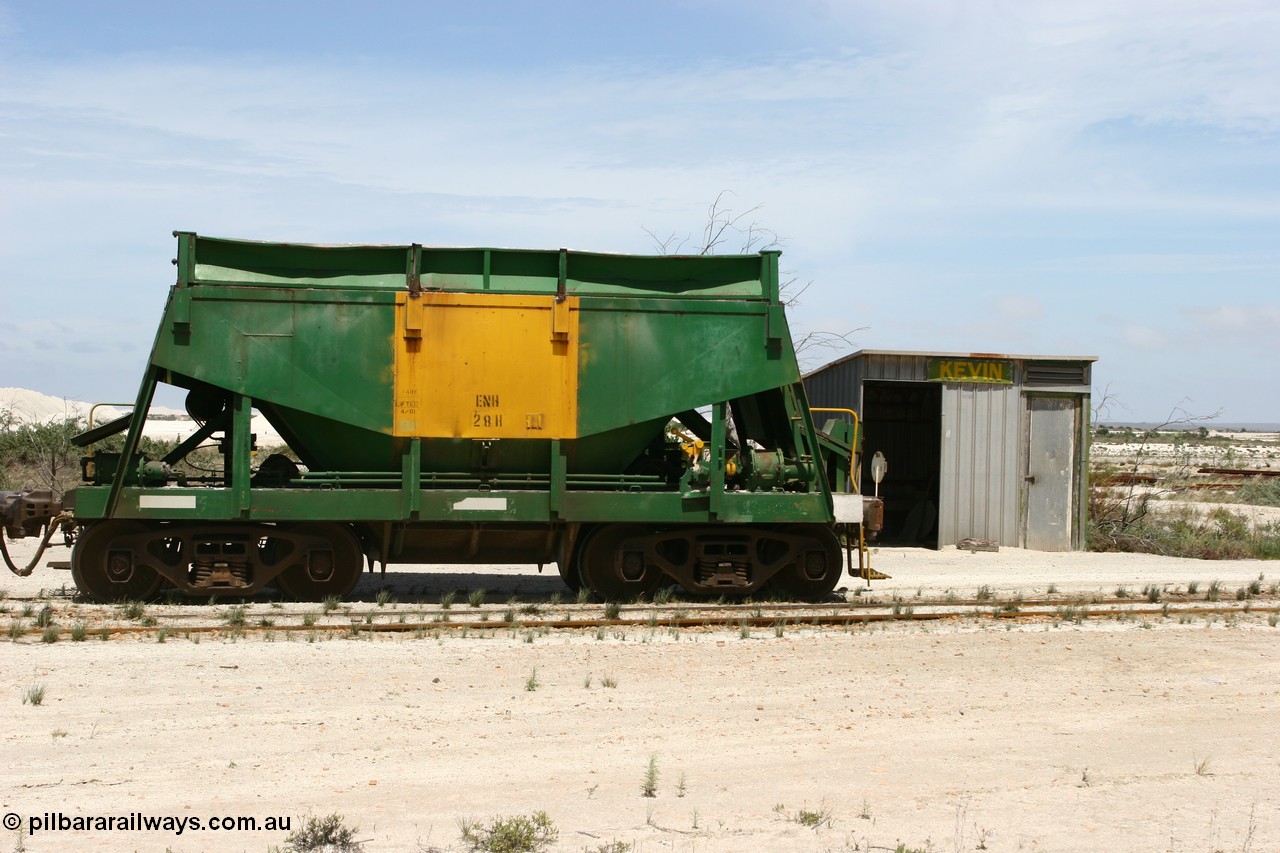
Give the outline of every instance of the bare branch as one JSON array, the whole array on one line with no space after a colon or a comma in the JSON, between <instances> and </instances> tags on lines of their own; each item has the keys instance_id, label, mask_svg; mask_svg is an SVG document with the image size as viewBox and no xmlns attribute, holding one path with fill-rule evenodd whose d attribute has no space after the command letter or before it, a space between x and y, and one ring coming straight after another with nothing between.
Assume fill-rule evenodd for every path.
<instances>
[{"instance_id":1,"label":"bare branch","mask_svg":"<svg viewBox=\"0 0 1280 853\"><path fill-rule=\"evenodd\" d=\"M793 348L802 367L807 367L830 358L832 352L839 352L854 348L853 334L866 330L870 327L860 327L843 333L818 330L808 332L793 338Z\"/></svg>"},{"instance_id":2,"label":"bare branch","mask_svg":"<svg viewBox=\"0 0 1280 853\"><path fill-rule=\"evenodd\" d=\"M813 283L812 280L797 288L798 277L793 275L788 279L780 284L779 291L784 303L788 307L797 307L800 303L800 298Z\"/></svg>"},{"instance_id":3,"label":"bare branch","mask_svg":"<svg viewBox=\"0 0 1280 853\"><path fill-rule=\"evenodd\" d=\"M729 235L735 233L745 235L739 254L747 254L758 250L751 248L761 238L752 236L753 231L767 231L754 222L746 226L739 224L745 219L762 208L764 204L759 204L745 211L735 214L732 208L723 207L724 196L734 194L728 190L723 190L709 207L707 213L707 220L704 227L702 245L698 248L696 253L701 255L714 254L717 248L728 239ZM768 232L772 237L771 246L777 243L776 234Z\"/></svg>"},{"instance_id":4,"label":"bare branch","mask_svg":"<svg viewBox=\"0 0 1280 853\"><path fill-rule=\"evenodd\" d=\"M1118 399L1116 395L1111 391L1111 383L1108 383L1103 390L1102 394L1093 407L1093 420L1095 423L1109 415L1111 406L1115 405L1128 409Z\"/></svg>"},{"instance_id":5,"label":"bare branch","mask_svg":"<svg viewBox=\"0 0 1280 853\"><path fill-rule=\"evenodd\" d=\"M737 254L751 254L782 246L783 240L776 232L749 218L762 208L763 204L756 205L744 211L736 212L730 207L725 207L725 196L734 194L728 190L722 190L707 210L701 240L690 250L692 254L703 255L717 254L736 235L738 242ZM692 240L690 236L679 239L675 231L664 238L648 227L641 227L654 243L660 254L681 254Z\"/></svg>"},{"instance_id":6,"label":"bare branch","mask_svg":"<svg viewBox=\"0 0 1280 853\"><path fill-rule=\"evenodd\" d=\"M1179 490L1174 486L1154 490L1138 476L1141 467L1151 454L1150 443L1162 430L1185 427L1215 419L1221 415L1221 409L1209 414L1201 415L1193 414L1182 406L1190 400L1185 398L1172 407L1167 417L1161 424L1143 431L1127 471L1126 488L1117 496L1108 493L1105 487L1095 486L1090 492L1089 515L1096 533L1112 543L1124 540L1141 543L1145 549L1160 552L1159 544L1145 534L1143 522L1152 511L1151 502ZM1189 477L1191 465L1189 456L1179 462L1169 480L1174 483L1183 482ZM1117 403L1107 386L1097 411L1105 411L1107 406Z\"/></svg>"},{"instance_id":7,"label":"bare branch","mask_svg":"<svg viewBox=\"0 0 1280 853\"><path fill-rule=\"evenodd\" d=\"M751 254L780 248L786 240L777 232L760 224L753 216L764 207L761 203L737 213L728 203L728 197L735 195L731 190L722 190L708 207L700 244L693 246L691 251L698 255L710 255L722 250L736 237L738 241L738 254ZM820 352L828 354L853 347L852 335L867 328L861 327L841 333L821 331L807 333L793 338L796 354L808 353L812 362L812 354ZM784 280L779 287L779 295L784 305L792 309L800 304L800 298L812 284L811 280L801 285L799 277L787 271L783 271ZM688 237L678 242L675 231L664 239L648 228L643 228L663 255L680 253L690 241Z\"/></svg>"},{"instance_id":8,"label":"bare branch","mask_svg":"<svg viewBox=\"0 0 1280 853\"><path fill-rule=\"evenodd\" d=\"M681 239L676 244L677 236L674 231L665 238L661 238L649 228L645 227L643 229L649 236L654 243L660 255L664 255L679 254L681 249L686 245L690 238L687 236ZM671 248L673 243L675 243L675 249Z\"/></svg>"}]
</instances>

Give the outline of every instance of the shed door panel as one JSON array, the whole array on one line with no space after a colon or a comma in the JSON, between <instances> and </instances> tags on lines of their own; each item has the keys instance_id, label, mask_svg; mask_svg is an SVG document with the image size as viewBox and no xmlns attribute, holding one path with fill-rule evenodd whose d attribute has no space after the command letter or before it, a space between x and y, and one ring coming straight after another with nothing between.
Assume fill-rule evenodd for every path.
<instances>
[{"instance_id":1,"label":"shed door panel","mask_svg":"<svg viewBox=\"0 0 1280 853\"><path fill-rule=\"evenodd\" d=\"M1029 431L1026 491L1026 516L1025 547L1032 550L1065 551L1072 548L1074 510L1073 490L1075 463L1074 452L1078 401L1069 398L1028 396Z\"/></svg>"}]
</instances>

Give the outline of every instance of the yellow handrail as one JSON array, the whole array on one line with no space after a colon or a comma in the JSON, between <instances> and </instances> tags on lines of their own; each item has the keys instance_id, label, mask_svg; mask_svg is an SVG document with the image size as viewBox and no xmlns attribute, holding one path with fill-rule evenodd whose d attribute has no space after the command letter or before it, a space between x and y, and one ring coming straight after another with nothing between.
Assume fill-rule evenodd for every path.
<instances>
[{"instance_id":1,"label":"yellow handrail","mask_svg":"<svg viewBox=\"0 0 1280 853\"><path fill-rule=\"evenodd\" d=\"M94 417L97 409L101 407L126 408L131 411L135 406L135 402L121 403L113 403L99 402L94 404L90 407L87 422L87 429L92 430L94 426ZM86 456L91 460L95 457L95 447L91 446L86 450ZM90 461L89 473L92 473L92 461Z\"/></svg>"},{"instance_id":2,"label":"yellow handrail","mask_svg":"<svg viewBox=\"0 0 1280 853\"><path fill-rule=\"evenodd\" d=\"M854 429L852 445L852 449L855 456L859 455L860 425L860 420L857 412L849 408L827 407L811 407L810 412L824 412L841 413L849 415L852 419ZM855 464L851 461L851 468L861 467ZM854 488L856 492L858 488L855 482ZM855 472L851 470L851 478Z\"/></svg>"},{"instance_id":3,"label":"yellow handrail","mask_svg":"<svg viewBox=\"0 0 1280 853\"><path fill-rule=\"evenodd\" d=\"M102 407L125 408L132 410L136 404L132 401L127 403L110 403L100 402L92 404L89 411L87 428L92 431L94 424L94 416L98 408Z\"/></svg>"},{"instance_id":4,"label":"yellow handrail","mask_svg":"<svg viewBox=\"0 0 1280 853\"><path fill-rule=\"evenodd\" d=\"M888 578L871 567L871 551L866 542L863 525L858 524L858 542L853 546L858 552L858 571L856 575L869 583L874 578ZM810 412L829 412L846 414L851 417L854 425L853 454L855 458L859 457L858 444L860 429L860 420L856 411L847 408L827 407L811 407ZM851 459L850 481L855 493L859 493L860 465ZM852 574L852 564L848 567Z\"/></svg>"},{"instance_id":5,"label":"yellow handrail","mask_svg":"<svg viewBox=\"0 0 1280 853\"><path fill-rule=\"evenodd\" d=\"M841 412L849 414L853 418L856 423L859 420L856 411L846 408L824 407L811 407L810 411L819 412Z\"/></svg>"}]
</instances>

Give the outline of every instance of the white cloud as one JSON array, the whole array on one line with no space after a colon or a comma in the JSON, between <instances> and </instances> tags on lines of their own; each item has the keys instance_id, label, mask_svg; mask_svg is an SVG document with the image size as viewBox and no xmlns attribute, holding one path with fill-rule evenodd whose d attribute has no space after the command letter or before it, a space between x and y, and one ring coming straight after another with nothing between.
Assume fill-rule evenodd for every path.
<instances>
[{"instance_id":1,"label":"white cloud","mask_svg":"<svg viewBox=\"0 0 1280 853\"><path fill-rule=\"evenodd\" d=\"M1136 324L1126 324L1121 329L1124 341L1130 346L1140 350L1163 350L1168 348L1170 344L1170 337L1166 332L1149 326Z\"/></svg>"},{"instance_id":2,"label":"white cloud","mask_svg":"<svg viewBox=\"0 0 1280 853\"><path fill-rule=\"evenodd\" d=\"M1008 294L998 298L996 305L996 310L999 315L1009 320L1026 321L1039 319L1044 315L1045 311L1043 304L1035 298L1018 294Z\"/></svg>"},{"instance_id":3,"label":"white cloud","mask_svg":"<svg viewBox=\"0 0 1280 853\"><path fill-rule=\"evenodd\" d=\"M1197 334L1211 334L1215 346L1241 346L1258 345L1280 354L1280 302L1272 304L1197 306L1185 309L1186 316L1197 329Z\"/></svg>"},{"instance_id":4,"label":"white cloud","mask_svg":"<svg viewBox=\"0 0 1280 853\"><path fill-rule=\"evenodd\" d=\"M1160 5L1160 27L1149 25L1155 8L1116 13L1110 5L1076 5L1067 17L1056 3L955 10L918 16L908 7L878 9L904 22L905 42L877 53L852 52L741 63L691 61L681 66L572 67L519 79L470 72L436 76L388 65L338 71L297 62L252 66L143 57L93 62L35 74L12 75L8 99L41 114L95 120L183 141L225 145L221 167L315 169L332 178L398 189L415 178L439 180L443 192L476 192L477 175L461 173L439 154L469 154L464 163L523 148L522 161L552 166L550 173L510 169L495 159L491 176L479 176L481 192L492 191L490 184L538 186L570 169L608 173L661 160L686 167L748 155L756 167L779 138L790 139L772 168L795 168L794 154L821 140L824 162L837 150L825 144L843 140L848 152L823 166L856 167L859 151L890 159L903 137L943 157L938 164L960 179L1002 174L1042 161L1047 149L1063 154L1076 133L1099 121L1121 117L1149 121L1193 121L1252 129L1280 128L1280 94L1272 84L1280 59L1261 35L1276 18L1261 11L1247 22L1185 3L1174 9ZM920 152L902 151L904 167ZM185 159L208 162L199 149Z\"/></svg>"},{"instance_id":5,"label":"white cloud","mask_svg":"<svg viewBox=\"0 0 1280 853\"><path fill-rule=\"evenodd\" d=\"M1267 253L1244 254L1240 253L1209 254L1176 252L1158 253L1133 253L1120 252L1106 255L1078 255L1074 257L1053 259L1038 266L1045 270L1098 273L1103 272L1148 275L1180 275L1213 276L1246 274L1252 277L1280 275L1280 256ZM1276 201L1276 215L1280 215L1280 201Z\"/></svg>"},{"instance_id":6,"label":"white cloud","mask_svg":"<svg viewBox=\"0 0 1280 853\"><path fill-rule=\"evenodd\" d=\"M879 3L829 9L818 27L890 31L898 40L872 48L735 63L721 61L574 67L515 78L461 68L444 75L375 62L337 70L294 59L252 64L150 56L112 57L52 67L10 67L0 107L15 135L1 143L8 162L76 173L114 174L132 183L142 174L219 187L294 179L310 187L290 190L312 196L353 188L376 193L498 200L485 217L510 217L512 208L559 202L577 210L602 203L635 216L684 200L707 200L726 187L771 204L791 233L840 235L844 244L900 228L908 210L936 217L958 209L1194 209L1205 201L1201 193L1171 194L1078 139L1091 127L1110 120L1206 123L1231 132L1274 132L1280 125L1279 53L1262 33L1275 30L1276 17L1261 5L1238 17L1194 4L1082 4L954 5ZM1111 173L1108 186L1083 185L1078 176ZM1250 204L1228 196L1218 205Z\"/></svg>"}]
</instances>

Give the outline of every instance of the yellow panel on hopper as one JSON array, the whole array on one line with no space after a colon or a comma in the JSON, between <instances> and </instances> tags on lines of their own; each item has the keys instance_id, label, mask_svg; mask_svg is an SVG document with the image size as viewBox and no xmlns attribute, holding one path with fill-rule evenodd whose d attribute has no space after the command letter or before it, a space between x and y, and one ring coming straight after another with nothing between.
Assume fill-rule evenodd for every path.
<instances>
[{"instance_id":1,"label":"yellow panel on hopper","mask_svg":"<svg viewBox=\"0 0 1280 853\"><path fill-rule=\"evenodd\" d=\"M394 396L394 435L429 438L574 438L577 434L577 383L578 297L541 296L426 291L417 296L406 293L397 294Z\"/></svg>"}]
</instances>

